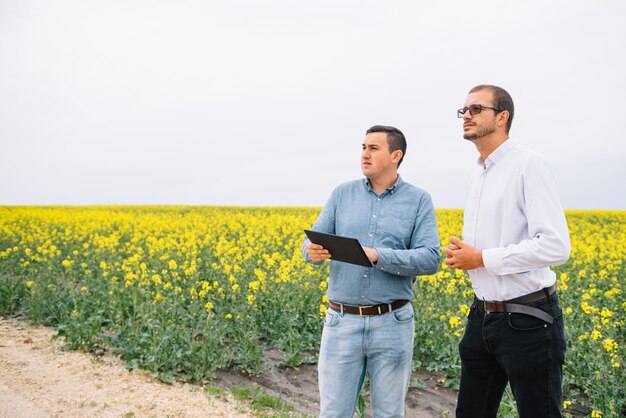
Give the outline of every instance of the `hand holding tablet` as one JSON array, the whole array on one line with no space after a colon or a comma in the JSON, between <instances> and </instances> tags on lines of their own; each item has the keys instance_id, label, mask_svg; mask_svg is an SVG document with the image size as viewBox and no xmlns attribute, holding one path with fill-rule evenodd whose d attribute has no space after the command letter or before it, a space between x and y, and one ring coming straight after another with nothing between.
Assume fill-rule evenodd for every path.
<instances>
[{"instance_id":1,"label":"hand holding tablet","mask_svg":"<svg viewBox=\"0 0 626 418\"><path fill-rule=\"evenodd\" d=\"M329 251L332 260L344 262L359 265L366 267L372 267L372 264L366 254L358 240L353 238L330 234L309 230L304 230L307 236L312 243L320 245Z\"/></svg>"}]
</instances>

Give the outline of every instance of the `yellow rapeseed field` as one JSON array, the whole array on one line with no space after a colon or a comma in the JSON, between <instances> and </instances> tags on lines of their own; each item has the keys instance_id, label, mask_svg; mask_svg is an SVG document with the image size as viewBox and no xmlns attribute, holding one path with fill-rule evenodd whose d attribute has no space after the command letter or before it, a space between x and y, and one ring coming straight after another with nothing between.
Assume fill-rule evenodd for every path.
<instances>
[{"instance_id":1,"label":"yellow rapeseed field","mask_svg":"<svg viewBox=\"0 0 626 418\"><path fill-rule=\"evenodd\" d=\"M106 346L119 354L131 368L140 367L153 371L165 379L182 378L200 380L212 377L219 368L234 367L251 374L262 371L264 350L280 349L288 366L315 361L326 300L327 266L321 268L303 263L300 250L304 232L315 220L320 208L168 207L0 207L0 315L22 314L33 321L56 326L70 348L88 350ZM624 255L626 251L626 211L567 211L573 247L569 263L555 268L568 341L564 381L564 412L585 411L593 417L615 417L626 414L625 348L626 344L626 295ZM473 295L467 274L449 269L443 264L438 274L417 279L415 287L416 332L414 365L444 374L441 385L458 385L459 363L457 347ZM446 245L451 235L459 236L462 228L462 210L437 210L441 244Z\"/></svg>"}]
</instances>

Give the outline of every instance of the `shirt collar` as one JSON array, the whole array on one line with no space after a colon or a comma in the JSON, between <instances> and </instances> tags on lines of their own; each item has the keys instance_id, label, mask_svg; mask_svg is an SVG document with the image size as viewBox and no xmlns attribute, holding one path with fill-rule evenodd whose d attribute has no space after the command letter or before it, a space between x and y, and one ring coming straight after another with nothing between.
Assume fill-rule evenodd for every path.
<instances>
[{"instance_id":1,"label":"shirt collar","mask_svg":"<svg viewBox=\"0 0 626 418\"><path fill-rule=\"evenodd\" d=\"M389 193L392 193L404 183L404 182L399 174L398 173L396 183L390 187L387 188L380 196L385 195ZM363 180L364 184L368 190L368 191L373 192L375 193L367 177L366 176Z\"/></svg>"},{"instance_id":2,"label":"shirt collar","mask_svg":"<svg viewBox=\"0 0 626 418\"><path fill-rule=\"evenodd\" d=\"M477 162L478 165L485 167L488 165L493 165L499 163L512 148L513 150L514 144L512 140L507 139L499 146L487 157L487 161L483 160L479 155Z\"/></svg>"}]
</instances>

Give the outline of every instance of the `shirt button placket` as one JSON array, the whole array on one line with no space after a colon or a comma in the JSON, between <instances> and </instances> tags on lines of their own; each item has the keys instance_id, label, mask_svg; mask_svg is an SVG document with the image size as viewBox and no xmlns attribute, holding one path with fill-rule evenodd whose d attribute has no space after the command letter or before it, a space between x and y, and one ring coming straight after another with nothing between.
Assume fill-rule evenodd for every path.
<instances>
[{"instance_id":1,"label":"shirt button placket","mask_svg":"<svg viewBox=\"0 0 626 418\"><path fill-rule=\"evenodd\" d=\"M380 212L381 202L381 197L377 196L373 206L372 215L370 219L367 242L365 246L372 248L374 247L374 235L377 227L377 223L379 218L378 216Z\"/></svg>"}]
</instances>

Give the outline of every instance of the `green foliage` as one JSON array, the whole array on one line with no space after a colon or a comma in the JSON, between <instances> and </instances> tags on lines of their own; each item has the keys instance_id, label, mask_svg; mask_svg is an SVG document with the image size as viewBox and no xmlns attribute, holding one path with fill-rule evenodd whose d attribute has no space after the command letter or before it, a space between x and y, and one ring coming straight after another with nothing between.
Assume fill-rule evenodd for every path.
<instances>
[{"instance_id":1,"label":"green foliage","mask_svg":"<svg viewBox=\"0 0 626 418\"><path fill-rule=\"evenodd\" d=\"M257 385L250 387L234 387L230 389L234 397L239 400L250 404L251 407L262 416L267 417L273 417L292 416L294 409L291 405L285 403L280 399L270 396Z\"/></svg>"},{"instance_id":2,"label":"green foliage","mask_svg":"<svg viewBox=\"0 0 626 418\"><path fill-rule=\"evenodd\" d=\"M25 303L26 296L28 295L26 282L22 279L8 274L0 274L0 316L7 316L17 314L21 312L23 304Z\"/></svg>"},{"instance_id":3,"label":"green foliage","mask_svg":"<svg viewBox=\"0 0 626 418\"><path fill-rule=\"evenodd\" d=\"M304 362L314 362L320 338L328 265L314 266L304 263L300 252L304 229L311 226L320 210L313 208L140 207L65 207L31 208L0 207L0 315L23 315L33 322L56 326L68 348L88 351L109 348L126 360L128 367L148 369L165 381L177 379L199 381L213 378L218 369L233 368L249 374L260 374L272 361L295 367ZM567 339L567 352L564 373L565 416L575 409L596 416L626 416L626 363L626 265L626 212L568 211L567 216L572 238L572 253L569 263L555 268ZM414 288L415 330L414 369L427 369L444 375L439 385L458 389L460 366L457 349L473 294L468 275L461 271L452 271L443 265L437 274L417 279ZM461 236L462 210L437 210L441 244L446 245L451 235ZM260 407L283 411L276 401L256 394L254 398ZM501 414L515 414L514 399L507 393L501 407ZM267 360L268 350L281 353L283 358Z\"/></svg>"}]
</instances>

